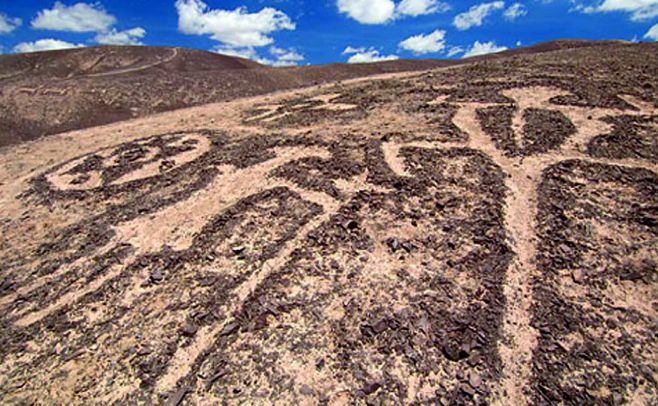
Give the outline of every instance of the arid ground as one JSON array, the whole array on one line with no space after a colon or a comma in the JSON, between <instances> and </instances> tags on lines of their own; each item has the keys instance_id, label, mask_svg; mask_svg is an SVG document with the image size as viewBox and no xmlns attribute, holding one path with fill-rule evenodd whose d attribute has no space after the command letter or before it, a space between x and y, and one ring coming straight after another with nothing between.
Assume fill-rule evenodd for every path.
<instances>
[{"instance_id":1,"label":"arid ground","mask_svg":"<svg viewBox=\"0 0 658 406\"><path fill-rule=\"evenodd\" d=\"M175 110L13 144L0 149L0 404L333 405L481 404L506 405L656 405L658 399L658 44L607 43L542 52L510 54L427 71L389 74Z\"/></svg>"}]
</instances>

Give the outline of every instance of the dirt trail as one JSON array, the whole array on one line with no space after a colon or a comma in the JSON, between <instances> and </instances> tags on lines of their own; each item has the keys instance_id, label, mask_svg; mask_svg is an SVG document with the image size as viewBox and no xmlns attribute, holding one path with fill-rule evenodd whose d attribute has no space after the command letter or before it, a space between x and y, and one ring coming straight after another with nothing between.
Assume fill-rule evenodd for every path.
<instances>
[{"instance_id":1,"label":"dirt trail","mask_svg":"<svg viewBox=\"0 0 658 406\"><path fill-rule=\"evenodd\" d=\"M82 76L90 78L101 77L105 77L119 75L128 73L142 71L166 63L170 62L178 56L178 48L173 48L170 55L156 62L140 66L133 67L129 68L117 69L105 72L87 74Z\"/></svg>"}]
</instances>

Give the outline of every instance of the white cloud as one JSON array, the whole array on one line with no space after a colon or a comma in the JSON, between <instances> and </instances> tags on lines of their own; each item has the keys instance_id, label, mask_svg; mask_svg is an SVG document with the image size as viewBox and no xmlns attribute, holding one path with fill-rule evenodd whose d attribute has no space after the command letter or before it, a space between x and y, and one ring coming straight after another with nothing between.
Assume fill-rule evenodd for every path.
<instances>
[{"instance_id":1,"label":"white cloud","mask_svg":"<svg viewBox=\"0 0 658 406\"><path fill-rule=\"evenodd\" d=\"M439 0L403 0L397 4L392 0L337 0L337 5L339 12L346 14L351 18L363 24L383 24L401 17L409 16L413 17L435 13L444 12L450 9L450 5Z\"/></svg>"},{"instance_id":2,"label":"white cloud","mask_svg":"<svg viewBox=\"0 0 658 406\"><path fill-rule=\"evenodd\" d=\"M20 43L13 48L13 52L18 53L27 53L32 52L54 50L63 49L84 47L84 44L75 44L60 40L54 39L41 39L34 42L24 42Z\"/></svg>"},{"instance_id":3,"label":"white cloud","mask_svg":"<svg viewBox=\"0 0 658 406\"><path fill-rule=\"evenodd\" d=\"M285 49L273 46L268 49L273 58L265 58L260 56L254 47L233 47L220 45L214 48L213 51L219 53L230 56L234 56L248 59L267 65L279 67L284 66L294 66L305 59L303 55L292 49Z\"/></svg>"},{"instance_id":4,"label":"white cloud","mask_svg":"<svg viewBox=\"0 0 658 406\"><path fill-rule=\"evenodd\" d=\"M338 0L337 4L339 12L346 14L353 19L364 24L383 24L394 18L395 4L392 0Z\"/></svg>"},{"instance_id":5,"label":"white cloud","mask_svg":"<svg viewBox=\"0 0 658 406\"><path fill-rule=\"evenodd\" d=\"M231 47L251 47L264 46L273 43L273 39L266 34L281 30L295 30L295 25L285 13L272 8L264 8L256 13L248 13L246 8L242 7L233 10L209 9L207 5L199 0L177 0L175 4L178 14L178 26L180 31L186 34L209 35L213 39Z\"/></svg>"},{"instance_id":6,"label":"white cloud","mask_svg":"<svg viewBox=\"0 0 658 406\"><path fill-rule=\"evenodd\" d=\"M494 41L485 42L481 43L479 41L475 41L471 48L470 47L463 56L463 58L499 52L503 51L508 48L504 46L497 46Z\"/></svg>"},{"instance_id":7,"label":"white cloud","mask_svg":"<svg viewBox=\"0 0 658 406\"><path fill-rule=\"evenodd\" d=\"M643 37L646 38L651 39L655 41L658 41L658 24L655 24L645 33Z\"/></svg>"},{"instance_id":8,"label":"white cloud","mask_svg":"<svg viewBox=\"0 0 658 406\"><path fill-rule=\"evenodd\" d=\"M362 47L356 48L349 46L341 53L345 55L348 54L353 54L347 61L349 63L364 63L384 61L391 60L396 60L400 58L396 55L381 55L379 51L371 47L369 48Z\"/></svg>"},{"instance_id":9,"label":"white cloud","mask_svg":"<svg viewBox=\"0 0 658 406\"><path fill-rule=\"evenodd\" d=\"M103 33L99 33L94 39L97 43L105 45L142 45L140 39L144 37L147 31L140 27L134 28L122 31L117 31L116 29Z\"/></svg>"},{"instance_id":10,"label":"white cloud","mask_svg":"<svg viewBox=\"0 0 658 406\"><path fill-rule=\"evenodd\" d=\"M95 32L94 41L100 44L107 45L142 45L141 39L146 35L146 31L140 27L119 31L112 27L117 21L115 17L107 12L99 3L78 3L68 6L56 1L52 8L41 10L31 22L32 28L39 29L74 32ZM60 43L64 41L53 40Z\"/></svg>"},{"instance_id":11,"label":"white cloud","mask_svg":"<svg viewBox=\"0 0 658 406\"><path fill-rule=\"evenodd\" d=\"M252 47L234 47L219 45L212 49L212 51L218 53L230 56L240 57L245 59L258 60L258 56L256 50Z\"/></svg>"},{"instance_id":12,"label":"white cloud","mask_svg":"<svg viewBox=\"0 0 658 406\"><path fill-rule=\"evenodd\" d=\"M496 2L484 3L472 6L469 10L456 16L453 21L453 25L460 30L466 30L475 26L481 26L485 18L494 11L504 8L504 1L494 1Z\"/></svg>"},{"instance_id":13,"label":"white cloud","mask_svg":"<svg viewBox=\"0 0 658 406\"><path fill-rule=\"evenodd\" d=\"M577 2L574 8L575 10L582 11L586 13L609 12L622 12L631 13L631 20L638 21L648 20L658 16L658 0L604 0L603 2L597 5L591 5L587 6Z\"/></svg>"},{"instance_id":14,"label":"white cloud","mask_svg":"<svg viewBox=\"0 0 658 406\"><path fill-rule=\"evenodd\" d=\"M60 2L56 2L52 9L45 9L39 12L36 18L32 20L31 24L32 28L60 31L81 32L105 32L116 22L116 18L108 13L97 3L92 4L78 3L71 6L66 6Z\"/></svg>"},{"instance_id":15,"label":"white cloud","mask_svg":"<svg viewBox=\"0 0 658 406\"><path fill-rule=\"evenodd\" d=\"M527 10L523 4L519 3L516 3L511 6L505 10L504 15L505 19L512 21L527 14Z\"/></svg>"},{"instance_id":16,"label":"white cloud","mask_svg":"<svg viewBox=\"0 0 658 406\"><path fill-rule=\"evenodd\" d=\"M268 64L275 66L294 66L305 59L303 55L292 49L288 49L288 50L272 46L269 50L270 52L276 59L273 62Z\"/></svg>"},{"instance_id":17,"label":"white cloud","mask_svg":"<svg viewBox=\"0 0 658 406\"><path fill-rule=\"evenodd\" d=\"M450 9L450 5L444 2L437 0L403 0L397 5L396 10L399 15L407 15L412 17L448 11Z\"/></svg>"},{"instance_id":18,"label":"white cloud","mask_svg":"<svg viewBox=\"0 0 658 406\"><path fill-rule=\"evenodd\" d=\"M9 33L16 29L22 24L22 20L19 18L12 18L4 14L0 14L0 34L4 34Z\"/></svg>"},{"instance_id":19,"label":"white cloud","mask_svg":"<svg viewBox=\"0 0 658 406\"><path fill-rule=\"evenodd\" d=\"M441 51L445 48L445 36L446 32L442 30L436 30L428 35L422 34L412 36L399 43L399 46L403 49L410 51L416 54L422 54L433 53Z\"/></svg>"},{"instance_id":20,"label":"white cloud","mask_svg":"<svg viewBox=\"0 0 658 406\"><path fill-rule=\"evenodd\" d=\"M456 46L452 46L448 51L447 56L450 57L451 57L464 52L464 50L462 47Z\"/></svg>"}]
</instances>

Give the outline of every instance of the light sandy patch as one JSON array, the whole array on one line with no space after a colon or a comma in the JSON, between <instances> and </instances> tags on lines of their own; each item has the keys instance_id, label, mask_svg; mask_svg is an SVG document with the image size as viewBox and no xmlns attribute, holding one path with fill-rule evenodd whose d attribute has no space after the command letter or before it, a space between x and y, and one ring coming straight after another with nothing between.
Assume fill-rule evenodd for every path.
<instances>
[{"instance_id":1,"label":"light sandy patch","mask_svg":"<svg viewBox=\"0 0 658 406\"><path fill-rule=\"evenodd\" d=\"M328 94L324 94L313 97L309 100L315 101L319 101L323 104L316 106L312 107L312 109L317 110L322 110L341 111L355 109L357 106L353 104L343 103L336 103L331 101L341 96L343 94L337 93L332 93Z\"/></svg>"},{"instance_id":2,"label":"light sandy patch","mask_svg":"<svg viewBox=\"0 0 658 406\"><path fill-rule=\"evenodd\" d=\"M447 102L450 96L451 95L445 94L447 95L442 95L438 96L434 99L427 103L427 104L431 106L440 105Z\"/></svg>"},{"instance_id":3,"label":"light sandy patch","mask_svg":"<svg viewBox=\"0 0 658 406\"><path fill-rule=\"evenodd\" d=\"M499 343L499 350L503 364L503 378L500 388L494 388L494 397L493 404L499 405L516 404L529 404L524 389L528 384L531 372L531 359L537 341L535 329L530 326L530 306L532 305L531 282L536 273L532 260L535 254L535 226L536 202L535 189L542 167L536 166L530 161L522 166L515 160L505 157L495 146L490 138L482 131L476 117L476 109L492 106L490 103L468 103L461 105L454 119L455 124L469 135L468 147L484 152L509 175L505 182L508 189L506 200L505 220L511 246L516 254L516 258L507 271L504 292L506 299L506 309L503 324L503 331L506 339Z\"/></svg>"},{"instance_id":4,"label":"light sandy patch","mask_svg":"<svg viewBox=\"0 0 658 406\"><path fill-rule=\"evenodd\" d=\"M349 179L336 179L334 183L337 189L347 196L351 196L360 191L368 190L379 193L387 193L392 191L392 190L368 183L367 181L368 175L368 170L366 169L362 174L353 177Z\"/></svg>"},{"instance_id":5,"label":"light sandy patch","mask_svg":"<svg viewBox=\"0 0 658 406\"><path fill-rule=\"evenodd\" d=\"M618 96L628 103L639 109L641 114L652 115L658 114L658 109L653 103L644 101L634 96L630 95L622 95L624 94Z\"/></svg>"},{"instance_id":6,"label":"light sandy patch","mask_svg":"<svg viewBox=\"0 0 658 406\"><path fill-rule=\"evenodd\" d=\"M343 111L351 110L356 108L357 106L352 104L340 103L330 103L326 104L312 107L312 109L317 110Z\"/></svg>"},{"instance_id":7,"label":"light sandy patch","mask_svg":"<svg viewBox=\"0 0 658 406\"><path fill-rule=\"evenodd\" d=\"M207 188L196 192L188 199L167 207L160 211L145 218L140 218L115 226L117 233L123 241L127 241L137 247L139 253L152 252L158 251L165 243L178 251L189 247L194 237L212 216L231 206L241 199L272 186L268 174L274 169L288 162L305 157L313 156L328 157L328 152L321 148L294 148L282 148L275 150L276 157L260 164L243 169L225 167L223 172L215 178Z\"/></svg>"},{"instance_id":8,"label":"light sandy patch","mask_svg":"<svg viewBox=\"0 0 658 406\"><path fill-rule=\"evenodd\" d=\"M127 68L116 69L109 71L97 73L92 73L84 75L87 77L104 77L117 75L140 71L155 67L161 64L169 62L176 58L178 54L178 47L172 49L170 55L164 58L158 57L156 61L151 63L133 67Z\"/></svg>"},{"instance_id":9,"label":"light sandy patch","mask_svg":"<svg viewBox=\"0 0 658 406\"><path fill-rule=\"evenodd\" d=\"M262 120L270 116L275 114L282 105L280 104L270 104L258 107L259 110L266 110L261 113L251 117L245 119L244 121L247 122L257 121Z\"/></svg>"},{"instance_id":10,"label":"light sandy patch","mask_svg":"<svg viewBox=\"0 0 658 406\"><path fill-rule=\"evenodd\" d=\"M49 174L47 177L48 180L55 189L62 190L87 190L97 188L102 186L102 180L99 172L95 171L89 174L87 180L80 182L75 182L75 179L79 177L78 175L67 174L63 172L68 170L77 164L77 162L66 165L65 169L57 173Z\"/></svg>"}]
</instances>

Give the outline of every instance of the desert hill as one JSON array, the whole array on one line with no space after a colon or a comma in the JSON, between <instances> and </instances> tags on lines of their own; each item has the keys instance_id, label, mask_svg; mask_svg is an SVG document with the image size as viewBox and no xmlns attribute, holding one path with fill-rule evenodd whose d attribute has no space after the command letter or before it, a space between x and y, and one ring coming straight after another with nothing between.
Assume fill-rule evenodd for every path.
<instances>
[{"instance_id":1,"label":"desert hill","mask_svg":"<svg viewBox=\"0 0 658 406\"><path fill-rule=\"evenodd\" d=\"M361 65L338 65L297 68L271 68L249 60L208 52L178 48L134 46L104 46L78 49L0 56L0 146L18 143L44 135L108 123L179 108L305 86L313 84L380 73L426 69L451 63L440 61L406 61Z\"/></svg>"},{"instance_id":2,"label":"desert hill","mask_svg":"<svg viewBox=\"0 0 658 406\"><path fill-rule=\"evenodd\" d=\"M658 44L558 42L526 52L513 51L426 70L384 74L211 103L43 137L0 149L0 404L161 404L168 405L237 404L370 405L407 404L476 405L653 405L658 398ZM181 98L179 104L203 102L219 69L190 73L189 81L156 66L123 74L85 78L79 65L49 61L64 77L78 71L66 89L71 96L81 84L117 95L117 104ZM262 72L282 72L299 86L326 77L325 69L338 77L403 67L410 62L358 67L261 68L238 60L224 60L236 68L222 70L222 86L250 87L236 78L261 78ZM164 50L142 60L118 57L89 68L100 74L162 62ZM252 92L263 92L280 84L271 77ZM58 82L35 78L50 90Z\"/></svg>"},{"instance_id":3,"label":"desert hill","mask_svg":"<svg viewBox=\"0 0 658 406\"><path fill-rule=\"evenodd\" d=\"M459 64L463 61L435 60L401 60L367 64L342 64L281 68L271 68L249 60L202 51L179 48L135 46L102 46L65 50L0 56L0 146L14 144L46 135L114 122L180 108L268 93L276 91L383 73L421 70ZM605 45L611 42L561 40L474 58L476 60L486 60L517 54L548 52L562 49Z\"/></svg>"}]
</instances>

